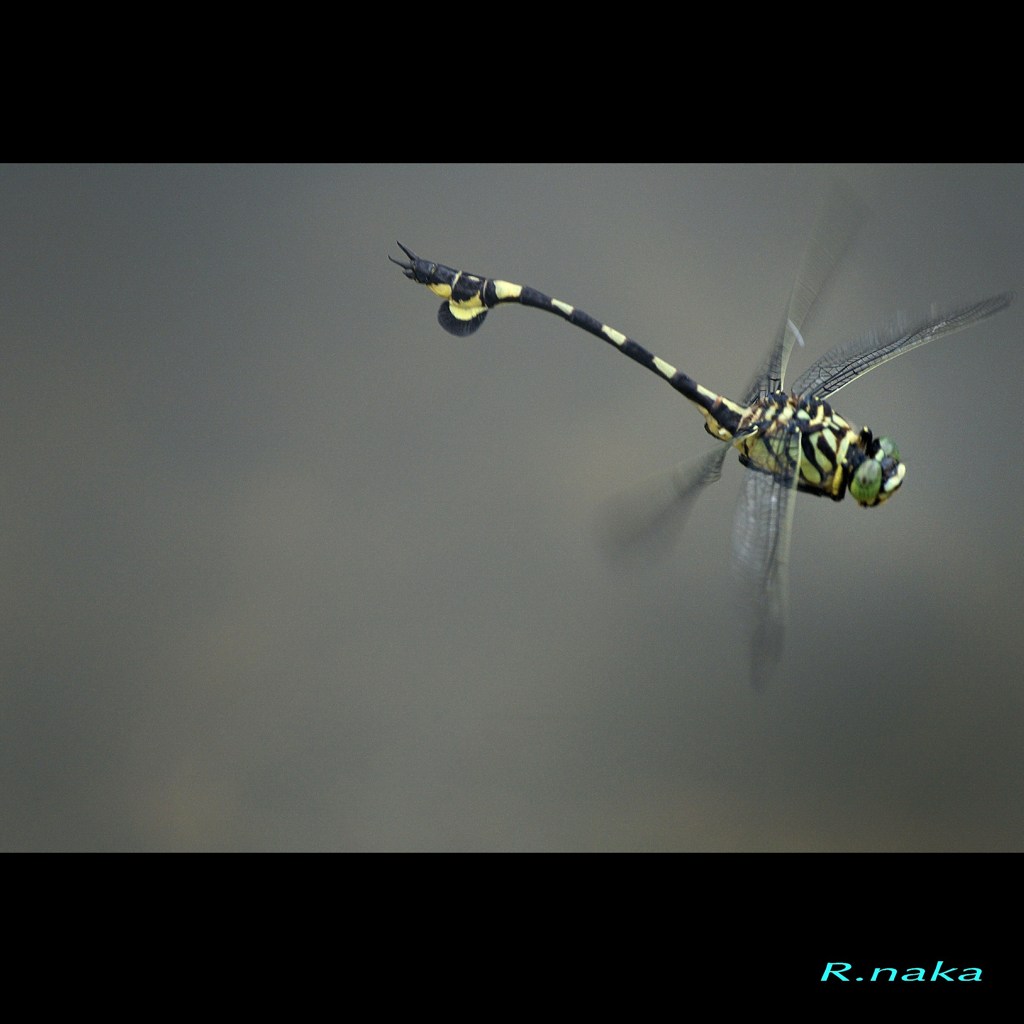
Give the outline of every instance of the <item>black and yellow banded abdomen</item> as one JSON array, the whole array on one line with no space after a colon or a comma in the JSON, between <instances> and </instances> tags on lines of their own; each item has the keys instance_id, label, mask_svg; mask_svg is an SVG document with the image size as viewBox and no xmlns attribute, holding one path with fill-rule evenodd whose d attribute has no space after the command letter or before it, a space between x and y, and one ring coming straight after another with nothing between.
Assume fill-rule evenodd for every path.
<instances>
[{"instance_id":1,"label":"black and yellow banded abdomen","mask_svg":"<svg viewBox=\"0 0 1024 1024\"><path fill-rule=\"evenodd\" d=\"M552 313L597 337L656 374L700 408L705 417L708 432L724 442L732 439L747 408L701 386L696 381L621 332L573 306L530 287L462 272L450 267L419 258L399 241L399 245L409 262L388 258L404 270L405 276L425 286L444 300L438 312L438 320L447 332L460 336L471 335L481 326L489 310L502 303L514 303Z\"/></svg>"}]
</instances>

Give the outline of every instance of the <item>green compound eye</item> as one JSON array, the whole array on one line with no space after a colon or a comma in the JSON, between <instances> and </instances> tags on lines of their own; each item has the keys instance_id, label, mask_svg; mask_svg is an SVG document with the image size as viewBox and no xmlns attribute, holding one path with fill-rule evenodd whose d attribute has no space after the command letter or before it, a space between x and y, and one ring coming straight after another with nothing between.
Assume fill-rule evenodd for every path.
<instances>
[{"instance_id":1,"label":"green compound eye","mask_svg":"<svg viewBox=\"0 0 1024 1024\"><path fill-rule=\"evenodd\" d=\"M875 504L881 485L883 473L881 464L873 459L866 459L856 470L850 484L850 493L858 503L867 506Z\"/></svg>"},{"instance_id":2,"label":"green compound eye","mask_svg":"<svg viewBox=\"0 0 1024 1024\"><path fill-rule=\"evenodd\" d=\"M899 451L894 441L888 437L879 438L879 446L884 456L892 458L898 462L900 459Z\"/></svg>"}]
</instances>

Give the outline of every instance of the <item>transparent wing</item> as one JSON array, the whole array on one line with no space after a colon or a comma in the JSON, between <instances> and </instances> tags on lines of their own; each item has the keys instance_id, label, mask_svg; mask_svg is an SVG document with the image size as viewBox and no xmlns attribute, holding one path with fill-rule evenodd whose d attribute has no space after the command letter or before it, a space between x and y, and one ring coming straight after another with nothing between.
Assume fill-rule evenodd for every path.
<instances>
[{"instance_id":1,"label":"transparent wing","mask_svg":"<svg viewBox=\"0 0 1024 1024\"><path fill-rule=\"evenodd\" d=\"M721 445L697 460L683 464L633 487L609 501L602 514L602 532L607 546L612 554L618 555L641 550L659 553L678 539L698 497L704 488L720 479L724 461L731 448L727 445Z\"/></svg>"},{"instance_id":2,"label":"transparent wing","mask_svg":"<svg viewBox=\"0 0 1024 1024\"><path fill-rule=\"evenodd\" d=\"M801 333L840 261L864 219L864 209L849 190L835 181L822 205L808 241L775 342L750 382L745 393L745 401L749 405L759 397L782 389L789 359L795 341L803 342Z\"/></svg>"},{"instance_id":3,"label":"transparent wing","mask_svg":"<svg viewBox=\"0 0 1024 1024\"><path fill-rule=\"evenodd\" d=\"M756 690L763 692L782 655L788 611L788 571L790 543L798 477L797 470L801 433L795 429L787 435L788 473L778 476L752 470L745 475L744 490L736 511L733 534L734 563L740 580L740 591L744 605L744 618L752 623L751 650L752 682Z\"/></svg>"},{"instance_id":4,"label":"transparent wing","mask_svg":"<svg viewBox=\"0 0 1024 1024\"><path fill-rule=\"evenodd\" d=\"M826 398L878 366L936 339L968 327L1006 308L1012 300L1013 292L1006 292L978 302L910 324L898 321L886 329L874 330L857 341L829 351L796 380L792 389L801 398Z\"/></svg>"}]
</instances>

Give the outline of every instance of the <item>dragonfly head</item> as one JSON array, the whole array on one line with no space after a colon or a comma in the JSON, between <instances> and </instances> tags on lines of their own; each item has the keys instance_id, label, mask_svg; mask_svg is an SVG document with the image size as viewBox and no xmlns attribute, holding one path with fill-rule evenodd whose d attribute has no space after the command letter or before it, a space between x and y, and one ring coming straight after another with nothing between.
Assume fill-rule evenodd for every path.
<instances>
[{"instance_id":1,"label":"dragonfly head","mask_svg":"<svg viewBox=\"0 0 1024 1024\"><path fill-rule=\"evenodd\" d=\"M875 439L868 428L861 431L857 444L852 446L848 455L846 470L849 493L861 506L870 507L884 503L900 488L906 473L906 467L900 460L899 451L891 438L886 437Z\"/></svg>"}]
</instances>

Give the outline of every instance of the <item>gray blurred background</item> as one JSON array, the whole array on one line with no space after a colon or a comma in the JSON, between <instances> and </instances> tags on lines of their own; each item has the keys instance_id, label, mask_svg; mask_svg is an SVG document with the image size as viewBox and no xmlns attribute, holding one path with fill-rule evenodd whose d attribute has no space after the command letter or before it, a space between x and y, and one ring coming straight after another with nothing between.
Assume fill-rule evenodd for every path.
<instances>
[{"instance_id":1,"label":"gray blurred background","mask_svg":"<svg viewBox=\"0 0 1024 1024\"><path fill-rule=\"evenodd\" d=\"M652 561L610 561L600 543L600 514L611 495L710 448L698 412L656 377L559 319L516 307L499 310L468 340L445 335L434 318L439 301L386 261L398 238L427 258L538 287L611 323L707 385L736 397L776 331L816 208L833 177L853 187L870 214L790 370L793 377L822 352L902 310L914 313L1024 286L1024 168L1017 166L6 166L0 170L3 489L0 847L5 850L368 850L1009 851L1024 847L1024 721L1019 393L1024 375L1024 298L994 319L881 368L835 396L842 415L895 437L909 467L904 490L881 510L801 498L793 535L791 632L779 674L764 695L753 692L729 568L731 520L744 470L730 457L723 480L700 501L677 548Z\"/></svg>"}]
</instances>

